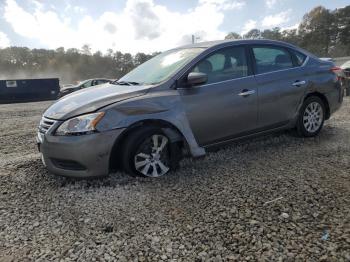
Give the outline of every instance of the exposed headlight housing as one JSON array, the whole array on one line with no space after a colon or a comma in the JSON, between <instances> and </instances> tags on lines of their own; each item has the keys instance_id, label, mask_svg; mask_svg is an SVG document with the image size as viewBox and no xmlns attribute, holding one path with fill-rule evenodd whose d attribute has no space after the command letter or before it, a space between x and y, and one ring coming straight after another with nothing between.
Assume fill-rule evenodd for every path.
<instances>
[{"instance_id":1,"label":"exposed headlight housing","mask_svg":"<svg viewBox=\"0 0 350 262\"><path fill-rule=\"evenodd\" d=\"M55 133L55 135L61 135L59 136L68 135L80 135L92 133L96 131L96 126L98 123L103 117L105 113L103 112L97 112L99 113L95 113L83 115L69 119L62 123L58 128Z\"/></svg>"}]
</instances>

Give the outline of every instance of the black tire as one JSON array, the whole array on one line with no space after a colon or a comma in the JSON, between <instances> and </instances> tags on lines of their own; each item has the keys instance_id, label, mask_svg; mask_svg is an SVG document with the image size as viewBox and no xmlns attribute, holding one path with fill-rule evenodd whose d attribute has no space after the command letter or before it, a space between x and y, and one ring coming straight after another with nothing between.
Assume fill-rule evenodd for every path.
<instances>
[{"instance_id":1,"label":"black tire","mask_svg":"<svg viewBox=\"0 0 350 262\"><path fill-rule=\"evenodd\" d=\"M160 176L166 175L177 167L180 159L181 151L177 143L171 143L169 138L165 135L161 128L157 127L141 127L141 128L133 132L127 136L125 141L122 146L121 159L122 167L129 175L137 176L156 177L153 175L154 163L157 171L163 171L160 166L159 161L166 167L168 168L168 171L163 174L159 175ZM136 156L141 153L145 153L152 157L149 169L149 175L142 173L136 169ZM147 144L150 139L153 143L153 136L158 136L162 139L166 136L167 142L164 148L159 155L160 155L159 160L155 160L151 151L153 152L152 146ZM150 150L147 152L140 152L143 150Z\"/></svg>"},{"instance_id":2,"label":"black tire","mask_svg":"<svg viewBox=\"0 0 350 262\"><path fill-rule=\"evenodd\" d=\"M320 98L316 96L311 96L306 99L303 104L300 110L296 126L297 134L302 137L313 137L318 135L322 128L324 123L326 114L326 110L325 105L321 98ZM323 111L318 114L313 114L314 117L311 125L310 124L308 116L309 115L307 110L310 110L310 106L311 107L315 105L319 105L322 110ZM319 118L317 116L321 117L321 119L317 119ZM304 119L305 116L307 120ZM314 128L309 127L311 126L314 127Z\"/></svg>"}]
</instances>

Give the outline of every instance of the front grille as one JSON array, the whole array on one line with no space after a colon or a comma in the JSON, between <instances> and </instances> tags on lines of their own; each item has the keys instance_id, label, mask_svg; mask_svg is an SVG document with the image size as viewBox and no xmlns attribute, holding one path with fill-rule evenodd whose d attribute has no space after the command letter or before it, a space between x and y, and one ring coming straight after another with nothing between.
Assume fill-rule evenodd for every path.
<instances>
[{"instance_id":1,"label":"front grille","mask_svg":"<svg viewBox=\"0 0 350 262\"><path fill-rule=\"evenodd\" d=\"M43 116L41 120L38 128L40 133L46 134L48 131L56 122L55 120L49 119L44 117Z\"/></svg>"}]
</instances>

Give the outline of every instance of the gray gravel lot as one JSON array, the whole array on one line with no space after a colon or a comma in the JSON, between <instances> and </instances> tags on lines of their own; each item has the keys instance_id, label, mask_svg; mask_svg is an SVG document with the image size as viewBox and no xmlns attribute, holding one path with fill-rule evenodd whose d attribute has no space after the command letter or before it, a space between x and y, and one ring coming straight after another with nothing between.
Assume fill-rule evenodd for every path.
<instances>
[{"instance_id":1,"label":"gray gravel lot","mask_svg":"<svg viewBox=\"0 0 350 262\"><path fill-rule=\"evenodd\" d=\"M211 153L204 159L194 161L189 159L182 161L180 170L159 179L134 178L122 173L111 174L109 177L97 180L75 180L52 176L42 166L35 144L36 126L43 112L50 102L0 105L0 261L46 261L50 260L107 261L145 261L154 260L199 261L254 260L271 261L350 261L350 99L346 98L341 110L334 115L317 138L305 139L297 138L286 132L235 143L219 151Z\"/></svg>"}]
</instances>

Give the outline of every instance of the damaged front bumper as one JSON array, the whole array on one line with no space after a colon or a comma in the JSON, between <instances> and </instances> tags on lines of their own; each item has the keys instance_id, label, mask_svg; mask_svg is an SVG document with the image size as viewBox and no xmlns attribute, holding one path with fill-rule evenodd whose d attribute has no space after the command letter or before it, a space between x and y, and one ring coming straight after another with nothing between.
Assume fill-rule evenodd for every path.
<instances>
[{"instance_id":1,"label":"damaged front bumper","mask_svg":"<svg viewBox=\"0 0 350 262\"><path fill-rule=\"evenodd\" d=\"M111 152L115 142L118 137L125 129L123 128L109 131L95 133L86 135L72 136L57 136L50 134L45 134L41 132L38 132L36 140L37 140L38 148L42 156L42 162L52 174L70 177L95 177L108 175L109 171L109 164Z\"/></svg>"}]
</instances>

